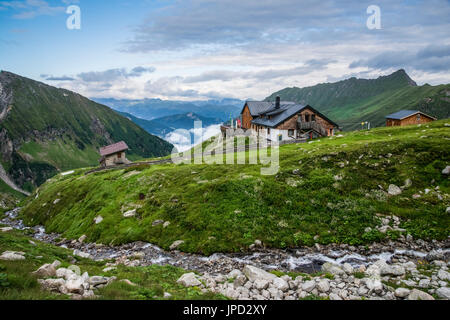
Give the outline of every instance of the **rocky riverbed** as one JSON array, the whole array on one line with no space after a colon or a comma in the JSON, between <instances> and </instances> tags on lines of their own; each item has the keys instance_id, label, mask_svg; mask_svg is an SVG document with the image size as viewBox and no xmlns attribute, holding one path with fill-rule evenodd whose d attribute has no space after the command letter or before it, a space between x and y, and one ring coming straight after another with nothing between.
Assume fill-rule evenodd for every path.
<instances>
[{"instance_id":1,"label":"rocky riverbed","mask_svg":"<svg viewBox=\"0 0 450 320\"><path fill-rule=\"evenodd\" d=\"M231 254L216 253L208 257L176 251L165 251L150 243L136 242L115 247L92 243L84 243L85 237L75 240L60 240L59 234L47 234L42 226L28 228L17 217L20 207L7 213L0 223L16 229L29 230L36 239L73 250L74 255L97 260L108 260L107 266L121 264L132 266L163 265L167 264L198 272L203 276L194 276L203 289L221 293L233 299L299 299L311 295L333 299L376 299L433 298L430 294L446 299L450 298L449 286L450 276L448 269L450 257L450 241L431 241L415 240L410 237L402 237L401 241L371 244L367 246L331 245L324 246L317 244L313 247L305 247L287 250L265 248L263 243L256 240L249 253ZM278 277L266 272L273 270L288 272L316 273L315 277L304 275L293 277L286 275ZM249 268L261 275L261 279L249 275ZM267 281L262 283L258 280Z\"/></svg>"}]
</instances>

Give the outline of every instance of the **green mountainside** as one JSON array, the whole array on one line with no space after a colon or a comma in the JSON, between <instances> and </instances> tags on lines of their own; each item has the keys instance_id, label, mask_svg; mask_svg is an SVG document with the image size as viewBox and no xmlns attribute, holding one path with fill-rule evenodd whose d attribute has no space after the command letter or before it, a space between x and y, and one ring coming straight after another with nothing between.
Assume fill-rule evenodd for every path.
<instances>
[{"instance_id":1,"label":"green mountainside","mask_svg":"<svg viewBox=\"0 0 450 320\"><path fill-rule=\"evenodd\" d=\"M345 130L359 129L361 121L370 121L372 126L383 126L385 122L385 115L404 109L416 109L441 119L450 117L450 84L434 86L427 85L419 86L401 69L390 75L371 80L352 78L334 83L326 83L304 88L286 88L272 94L265 100L270 101L275 100L276 96L280 96L282 100L308 104L317 109L339 124Z\"/></svg>"},{"instance_id":2,"label":"green mountainside","mask_svg":"<svg viewBox=\"0 0 450 320\"><path fill-rule=\"evenodd\" d=\"M128 119L119 115L108 107L94 102L76 93L64 89L60 89L29 79L2 70L0 78L0 162L7 174L19 187L29 191L60 171L89 166L97 165L99 157L98 148L105 145L123 140L127 143L130 148L127 157L132 160L167 155L172 151L172 145L165 141L148 133Z\"/></svg>"},{"instance_id":3,"label":"green mountainside","mask_svg":"<svg viewBox=\"0 0 450 320\"><path fill-rule=\"evenodd\" d=\"M48 232L62 233L66 239L77 239L85 233L89 242L115 244L137 241L148 241L167 249L174 241L184 240L179 250L209 254L215 252L245 251L257 238L269 247L287 248L303 245L342 243L357 245L398 238L408 233L417 239L445 239L449 236L450 217L446 210L450 205L450 179L441 172L450 162L450 125L447 119L420 126L379 128L345 133L307 143L280 146L279 172L275 175L261 175L262 165L238 164L176 164L153 165L138 164L128 168L103 171L85 175L86 170L80 169L67 176L57 175L39 188L24 204L22 216L28 225L44 225ZM401 231L392 229L381 233L377 227L381 226L380 217L392 215L399 217ZM388 194L391 183L401 188L401 194L393 196ZM93 221L99 215L104 219L98 225ZM257 150L246 151L246 156Z\"/></svg>"}]
</instances>

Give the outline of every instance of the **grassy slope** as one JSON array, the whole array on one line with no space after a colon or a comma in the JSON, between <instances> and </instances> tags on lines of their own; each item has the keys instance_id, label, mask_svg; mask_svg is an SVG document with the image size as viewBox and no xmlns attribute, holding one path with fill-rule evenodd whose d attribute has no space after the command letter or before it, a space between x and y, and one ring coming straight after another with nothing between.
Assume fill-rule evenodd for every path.
<instances>
[{"instance_id":1,"label":"grassy slope","mask_svg":"<svg viewBox=\"0 0 450 320\"><path fill-rule=\"evenodd\" d=\"M169 300L181 299L185 300L192 299L198 300L205 299L224 299L223 296L210 293L203 294L198 287L187 288L176 283L180 276L188 271L170 266L126 267L120 264L115 271L103 272L106 262L95 262L91 260L75 257L76 265L80 267L82 273L87 271L89 275L116 276L117 281L99 290L95 293L102 296L98 299L115 300L119 299L130 300L163 300L164 291L173 295ZM36 276L30 274L45 263L51 263L56 259L62 262L62 267L67 267L73 264L71 251L35 240L35 245L31 244L28 236L19 231L0 233L0 253L8 250L25 252L26 260L16 261L0 261L0 300L19 300L69 299L68 296L55 294L41 290ZM118 280L128 279L139 286L131 286Z\"/></svg>"},{"instance_id":2,"label":"grassy slope","mask_svg":"<svg viewBox=\"0 0 450 320\"><path fill-rule=\"evenodd\" d=\"M446 121L437 121L428 126L396 128L379 128L373 130L347 133L341 138L325 138L310 144L285 145L280 148L280 172L275 176L260 176L260 165L169 165L147 166L83 175L81 170L70 176L57 176L39 189L39 198L28 202L23 213L26 223L43 224L51 231L63 233L65 237L76 238L85 233L90 241L116 244L136 240L146 240L168 248L173 241L181 239L186 241L180 248L185 251L209 253L219 251L239 251L258 239L271 246L282 247L314 244L313 236L319 235L317 242L324 244L332 242L358 244L380 240L387 236L394 238L399 235L388 231L387 235L374 231L365 234L364 229L378 224L375 213L398 215L402 220L402 227L415 237L444 239L449 236L450 220L445 210L449 203L450 183L440 172L450 161L450 128L443 125ZM401 186L408 177L412 180L412 186L396 197L384 197L379 191L379 185L386 189L392 183ZM445 198L441 202L433 191L419 199L412 199L412 194L438 186ZM138 205L136 218L122 218L122 212ZM158 219L172 222L169 227L152 226L152 222ZM105 218L98 226L92 222L98 214ZM343 175L342 181L334 181L334 175ZM58 198L62 200L54 206L53 201ZM292 172L298 168L298 175ZM140 193L146 198L140 200Z\"/></svg>"}]
</instances>

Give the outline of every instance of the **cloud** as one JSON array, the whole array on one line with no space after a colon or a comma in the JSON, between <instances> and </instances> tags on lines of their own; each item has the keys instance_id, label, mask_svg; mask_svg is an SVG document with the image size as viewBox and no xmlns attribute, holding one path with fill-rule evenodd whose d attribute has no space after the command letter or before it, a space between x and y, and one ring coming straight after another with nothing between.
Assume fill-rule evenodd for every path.
<instances>
[{"instance_id":1,"label":"cloud","mask_svg":"<svg viewBox=\"0 0 450 320\"><path fill-rule=\"evenodd\" d=\"M315 0L282 0L272 1L250 0L238 2L234 0L211 1L205 0L182 0L154 12L146 20L135 28L135 37L126 43L126 50L136 52L146 52L203 46L226 45L243 45L260 42L286 43L306 39L305 31L333 29L338 23L342 29L354 24L351 19L346 19L345 15L365 14L365 6L354 0L352 6L345 6L332 0L322 0L319 6Z\"/></svg>"},{"instance_id":2,"label":"cloud","mask_svg":"<svg viewBox=\"0 0 450 320\"><path fill-rule=\"evenodd\" d=\"M51 6L47 1L41 0L28 0L24 1L0 1L0 9L10 9L18 12L11 16L16 19L30 19L38 16L45 15L53 15L65 12L65 7L61 6Z\"/></svg>"},{"instance_id":3,"label":"cloud","mask_svg":"<svg viewBox=\"0 0 450 320\"><path fill-rule=\"evenodd\" d=\"M133 77L138 77L146 73L151 73L155 72L156 68L152 67L147 68L139 66L134 68L129 72L124 68L111 69L103 71L98 71L84 72L77 75L77 77L86 82L100 82L115 81L121 79L125 79Z\"/></svg>"},{"instance_id":4,"label":"cloud","mask_svg":"<svg viewBox=\"0 0 450 320\"><path fill-rule=\"evenodd\" d=\"M383 70L394 68L403 68L408 67L416 70L428 72L441 72L450 70L450 45L428 45L414 52L402 50L400 51L390 51L384 52L367 59L363 59L352 62L349 66L350 68L367 67L367 68Z\"/></svg>"},{"instance_id":5,"label":"cloud","mask_svg":"<svg viewBox=\"0 0 450 320\"><path fill-rule=\"evenodd\" d=\"M46 78L46 80L51 81L73 81L76 79L74 78L65 76L59 77L51 77L53 76Z\"/></svg>"}]
</instances>

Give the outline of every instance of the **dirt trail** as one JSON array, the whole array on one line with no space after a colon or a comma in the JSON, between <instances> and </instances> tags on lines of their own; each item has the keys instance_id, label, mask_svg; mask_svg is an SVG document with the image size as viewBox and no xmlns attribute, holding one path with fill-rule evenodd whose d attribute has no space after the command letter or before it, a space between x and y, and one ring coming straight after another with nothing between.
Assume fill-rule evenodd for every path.
<instances>
[{"instance_id":1,"label":"dirt trail","mask_svg":"<svg viewBox=\"0 0 450 320\"><path fill-rule=\"evenodd\" d=\"M15 190L29 197L30 193L23 190L16 185L8 176L2 165L0 163L0 179L2 180L9 186Z\"/></svg>"}]
</instances>

